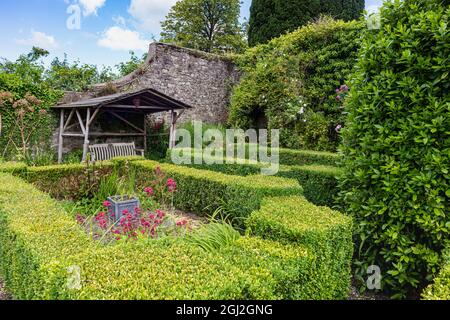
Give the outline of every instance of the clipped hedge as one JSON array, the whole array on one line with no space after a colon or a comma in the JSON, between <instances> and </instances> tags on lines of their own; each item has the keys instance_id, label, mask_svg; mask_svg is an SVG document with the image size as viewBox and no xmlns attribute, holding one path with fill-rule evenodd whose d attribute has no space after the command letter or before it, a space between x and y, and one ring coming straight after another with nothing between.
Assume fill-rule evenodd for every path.
<instances>
[{"instance_id":1,"label":"clipped hedge","mask_svg":"<svg viewBox=\"0 0 450 320\"><path fill-rule=\"evenodd\" d=\"M279 169L278 176L298 180L303 190L303 194L308 200L317 205L325 205L332 207L335 203L335 199L338 194L338 190L337 186L338 182L337 177L342 174L342 170L338 167L323 165L302 165L290 166L282 165ZM225 160L224 163L200 164L195 164L194 159L199 155L192 152L192 159L191 164L182 165L189 167L204 170L209 170L226 174L244 176L261 174L261 169L268 166L262 163L250 163L248 160L243 163L239 163L227 164ZM329 154L330 158L324 157L324 154L328 155L328 153L306 151L307 157L299 156L297 159L301 158L303 163L319 162L326 163L328 159L335 159L335 154ZM169 151L166 161L171 162L171 155ZM317 158L314 157L318 154Z\"/></svg>"},{"instance_id":2,"label":"clipped hedge","mask_svg":"<svg viewBox=\"0 0 450 320\"><path fill-rule=\"evenodd\" d=\"M86 164L71 164L36 167L28 167L26 171L20 175L29 182L37 186L39 189L49 193L53 197L59 199L65 199L78 200L83 197L92 195L98 188L101 177L111 173L114 164L111 162L99 162L93 165L86 166Z\"/></svg>"},{"instance_id":3,"label":"clipped hedge","mask_svg":"<svg viewBox=\"0 0 450 320\"><path fill-rule=\"evenodd\" d=\"M210 171L178 166L169 164L163 164L152 161L137 161L130 164L136 169L138 184L141 187L145 187L152 181L155 169L159 167L168 175L177 181L178 187L173 199L175 207L186 211L209 215L213 214L217 209L222 207L233 218L240 220L246 217L254 210L258 209L263 197L272 196L297 195L302 193L302 189L296 180L269 176L253 175L244 177L240 176L232 176Z\"/></svg>"},{"instance_id":4,"label":"clipped hedge","mask_svg":"<svg viewBox=\"0 0 450 320\"><path fill-rule=\"evenodd\" d=\"M317 271L317 258L322 252L313 253L312 246L286 243L246 236L241 238L232 246L209 253L187 243L182 239L169 239L120 243L113 246L101 246L91 240L54 200L28 183L9 174L0 173L0 275L15 299L227 299L324 299L341 298L339 281L334 286L329 282L332 277L329 270ZM81 289L69 289L67 283L71 275L67 268L72 266L78 266L81 271ZM312 228L318 228L319 222L313 221ZM329 219L323 219L324 224L334 223Z\"/></svg>"},{"instance_id":5,"label":"clipped hedge","mask_svg":"<svg viewBox=\"0 0 450 320\"><path fill-rule=\"evenodd\" d=\"M321 292L325 292L330 295L324 298L339 297L343 299L347 297L351 275L351 260L353 251L352 232L352 222L351 218L325 207L314 206L305 199L300 197L267 198L262 202L261 209L252 213L246 223L251 234L276 241L304 246L317 254L315 263L317 268L316 272L329 276L328 281L315 285Z\"/></svg>"},{"instance_id":6,"label":"clipped hedge","mask_svg":"<svg viewBox=\"0 0 450 320\"><path fill-rule=\"evenodd\" d=\"M288 165L292 166L299 165L320 165L337 166L340 158L339 154L330 152L322 151L302 150L288 149L284 148L280 148L277 150L279 154L279 161L280 165ZM181 155L183 155L191 153L192 159L192 163L195 157L200 157L201 154L197 152L193 149L186 148L181 150ZM246 143L245 150L245 156L247 160L249 157L249 150L250 146ZM172 150L168 150L166 157L166 161L171 162L171 156ZM223 155L225 158L226 154L225 148L223 151ZM271 150L269 147L268 152L270 156ZM260 150L258 146L256 150ZM235 151L235 155L238 153Z\"/></svg>"},{"instance_id":7,"label":"clipped hedge","mask_svg":"<svg viewBox=\"0 0 450 320\"><path fill-rule=\"evenodd\" d=\"M450 300L450 251L446 250L444 257L444 263L442 268L438 276L434 280L433 284L427 287L422 294L422 298L426 300Z\"/></svg>"},{"instance_id":8,"label":"clipped hedge","mask_svg":"<svg viewBox=\"0 0 450 320\"><path fill-rule=\"evenodd\" d=\"M316 165L315 166L307 165L305 166L293 166L281 168L279 175L284 177L297 179L304 190L304 197L315 205L333 207L335 203L335 199L339 193L337 177L342 174L342 170L336 167Z\"/></svg>"},{"instance_id":9,"label":"clipped hedge","mask_svg":"<svg viewBox=\"0 0 450 320\"><path fill-rule=\"evenodd\" d=\"M0 162L0 172L16 174L21 174L27 170L27 166L25 163L19 162Z\"/></svg>"}]
</instances>

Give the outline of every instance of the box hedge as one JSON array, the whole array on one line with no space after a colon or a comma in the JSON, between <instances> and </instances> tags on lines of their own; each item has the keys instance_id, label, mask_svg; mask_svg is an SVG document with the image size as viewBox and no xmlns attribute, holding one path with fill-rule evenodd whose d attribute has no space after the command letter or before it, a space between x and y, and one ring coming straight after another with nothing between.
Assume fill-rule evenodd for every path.
<instances>
[{"instance_id":1,"label":"box hedge","mask_svg":"<svg viewBox=\"0 0 450 320\"><path fill-rule=\"evenodd\" d=\"M113 246L101 246L91 240L63 210L56 201L26 182L9 174L0 173L0 275L4 280L7 288L16 299L301 299L343 298L340 291L342 279L334 284L328 282L333 278L329 270L317 270L317 259L322 253L313 251L310 243L282 243L269 239L245 236L238 240L234 245L209 253L185 242L182 238L120 243ZM67 283L71 275L67 269L72 266L80 267L81 286L79 290L68 288ZM335 224L333 220L328 217L322 221L324 225ZM320 222L312 221L311 228L320 230Z\"/></svg>"},{"instance_id":2,"label":"box hedge","mask_svg":"<svg viewBox=\"0 0 450 320\"><path fill-rule=\"evenodd\" d=\"M310 203L304 197L294 197L268 198L263 201L261 209L252 213L246 223L250 233L257 236L276 241L304 246L317 254L315 264L317 268L316 272L329 276L328 280L320 284L324 288L316 287L329 294L327 298L336 297L345 298L348 293L351 274L351 260L353 251L352 234L352 219L326 207L318 207Z\"/></svg>"},{"instance_id":3,"label":"box hedge","mask_svg":"<svg viewBox=\"0 0 450 320\"><path fill-rule=\"evenodd\" d=\"M335 203L335 199L338 194L338 190L337 186L338 182L337 177L342 174L342 170L337 166L317 165L299 165L293 166L281 165L276 176L298 180L304 192L303 193L308 200L317 205L325 205L332 207ZM226 163L227 158L221 163L216 163L206 164L203 160L201 164L195 164L194 157L201 157L201 159L209 159L213 161L214 157L204 157L198 154L192 153L192 159L191 164L181 164L184 166L204 170L209 170L219 172L230 175L235 175L244 176L261 174L261 170L268 167L268 164L250 162L249 160L244 160L239 163ZM313 159L313 154L318 154L323 155L323 152L306 152L311 157L308 159ZM171 162L169 151L166 161ZM309 163L310 161L303 158L305 163ZM321 157L322 160L326 158Z\"/></svg>"},{"instance_id":4,"label":"box hedge","mask_svg":"<svg viewBox=\"0 0 450 320\"><path fill-rule=\"evenodd\" d=\"M136 170L136 174L138 181L138 185L142 188L149 185L153 178L155 169L159 167L163 172L176 180L178 185L177 191L174 195L174 205L179 209L200 214L211 215L219 208L223 208L230 216L239 222L250 214L254 210L258 209L262 199L268 196L298 195L302 193L302 189L296 180L270 176L253 175L244 177L240 176L233 176L211 171L160 163L152 161L136 161L131 164Z\"/></svg>"},{"instance_id":5,"label":"box hedge","mask_svg":"<svg viewBox=\"0 0 450 320\"><path fill-rule=\"evenodd\" d=\"M279 164L282 165L318 165L337 166L340 158L339 154L335 153L322 151L302 150L279 148L277 150L279 154ZM182 155L191 153L192 158L197 157L201 154L193 149L187 148L180 149L175 152L182 152ZM250 144L245 144L245 158L249 159ZM171 156L172 150L168 150L166 157L167 162L171 162ZM271 148L267 148L267 153L270 157L271 152ZM222 151L224 158L226 155L226 151L219 149L218 152ZM235 157L237 154L237 145L234 146L235 152ZM256 146L255 150L259 150L260 146ZM258 154L258 160L260 160Z\"/></svg>"}]
</instances>

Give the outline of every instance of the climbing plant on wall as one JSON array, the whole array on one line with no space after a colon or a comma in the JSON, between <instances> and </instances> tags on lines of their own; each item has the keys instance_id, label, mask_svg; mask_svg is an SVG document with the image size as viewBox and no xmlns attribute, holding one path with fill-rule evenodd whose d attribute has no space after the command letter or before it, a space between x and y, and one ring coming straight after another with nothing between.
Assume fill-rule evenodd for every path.
<instances>
[{"instance_id":1,"label":"climbing plant on wall","mask_svg":"<svg viewBox=\"0 0 450 320\"><path fill-rule=\"evenodd\" d=\"M266 126L271 129L281 129L281 144L285 147L335 151L338 143L335 128L339 125L343 125L342 103L336 99L336 89L345 84L345 80L355 65L359 43L359 35L363 25L357 21L347 22L334 20L328 17L324 17L316 22L303 27L294 32L272 40L267 44L254 47L238 58L237 62L243 74L240 84L235 87L232 95L229 120L230 125L242 128Z\"/></svg>"}]
</instances>

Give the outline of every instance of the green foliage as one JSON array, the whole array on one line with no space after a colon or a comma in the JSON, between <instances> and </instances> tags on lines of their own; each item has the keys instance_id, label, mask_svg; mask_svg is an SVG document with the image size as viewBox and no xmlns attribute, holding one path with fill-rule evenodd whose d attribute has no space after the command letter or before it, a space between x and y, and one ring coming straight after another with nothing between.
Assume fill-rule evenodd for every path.
<instances>
[{"instance_id":1,"label":"green foliage","mask_svg":"<svg viewBox=\"0 0 450 320\"><path fill-rule=\"evenodd\" d=\"M249 31L249 44L253 46L264 43L285 33L291 32L325 14L337 19L342 19L346 21L357 20L363 12L365 5L365 0L348 0L344 1L332 0L253 0L250 10Z\"/></svg>"},{"instance_id":2,"label":"green foliage","mask_svg":"<svg viewBox=\"0 0 450 320\"><path fill-rule=\"evenodd\" d=\"M92 198L97 194L102 180L107 179L104 177L111 173L114 164L107 162L103 162L95 165L77 164L57 165L38 167L28 167L21 175L25 180L37 186L40 190L44 190L57 199L76 200L80 200L84 198Z\"/></svg>"},{"instance_id":3,"label":"green foliage","mask_svg":"<svg viewBox=\"0 0 450 320\"><path fill-rule=\"evenodd\" d=\"M37 48L33 48L33 51L27 55L22 55L14 62L5 60L0 63L0 92L10 92L13 96L13 100L5 103L0 103L1 130L0 139L0 148L1 152L0 156L8 160L13 159L24 161L33 162L39 155L46 154L50 148L51 137L55 122L55 118L50 110L51 106L55 104L62 97L62 93L52 88L44 79L44 73L45 69L42 63L39 59L49 53ZM28 112L22 117L18 117L18 109L14 107L13 101L19 101L27 97L34 96L41 102L38 109L34 109L35 112ZM27 141L25 155L22 144L24 137ZM32 128L24 131L24 136L21 136L21 129Z\"/></svg>"},{"instance_id":4,"label":"green foliage","mask_svg":"<svg viewBox=\"0 0 450 320\"><path fill-rule=\"evenodd\" d=\"M279 175L284 177L297 179L304 190L303 194L306 199L315 205L333 207L335 204L335 199L338 194L338 182L337 178L342 174L342 170L338 168L329 166L308 165L306 166L293 166L284 168L281 168Z\"/></svg>"},{"instance_id":5,"label":"green foliage","mask_svg":"<svg viewBox=\"0 0 450 320\"><path fill-rule=\"evenodd\" d=\"M104 68L101 70L95 65L84 64L78 61L71 63L67 61L66 55L62 61L58 58L56 58L52 61L48 70L46 70L45 76L47 81L51 87L66 91L87 91L93 84L100 83L109 82L113 80L117 77L110 67Z\"/></svg>"},{"instance_id":6,"label":"green foliage","mask_svg":"<svg viewBox=\"0 0 450 320\"><path fill-rule=\"evenodd\" d=\"M270 177L257 175L244 177L238 176L230 176L215 172L166 164L150 161L137 161L130 164L136 169L136 175L137 183L140 189L144 188L155 176L154 170L159 167L165 174L174 179L177 183L177 191L174 195L173 202L176 208L189 212L194 212L201 215L213 215L218 208L223 208L236 225L242 226L243 220L254 210L258 209L263 197L270 196L297 195L302 193L302 189L295 180L276 177Z\"/></svg>"},{"instance_id":7,"label":"green foliage","mask_svg":"<svg viewBox=\"0 0 450 320\"><path fill-rule=\"evenodd\" d=\"M277 38L266 44L249 49L236 61L244 75L240 83L234 87L230 107L229 124L238 128L263 127L281 130L280 139L281 147L335 151L338 143L338 139L335 129L338 124L343 124L342 104L336 100L336 90L345 81L352 70L355 63L359 46L359 36L362 27L359 22L350 22L336 21L329 18L323 18L318 21L307 25L291 33Z\"/></svg>"},{"instance_id":8,"label":"green foliage","mask_svg":"<svg viewBox=\"0 0 450 320\"><path fill-rule=\"evenodd\" d=\"M425 300L450 300L450 252L447 248L443 255L443 260L444 260L442 268L438 276L434 279L433 283L424 290L421 297Z\"/></svg>"},{"instance_id":9,"label":"green foliage","mask_svg":"<svg viewBox=\"0 0 450 320\"><path fill-rule=\"evenodd\" d=\"M310 219L313 237L306 247L297 243L285 243L247 236L236 239L232 244L210 253L182 239L165 238L165 240L121 242L113 246L100 246L93 242L71 217L63 213L63 209L52 199L25 182L8 174L0 174L0 274L7 288L16 299L128 299L132 300L165 299L233 299L237 300L252 299L334 299L342 297L349 284L343 284L347 278L346 263L341 261L342 251L337 249L338 258L330 259L332 266L317 271L322 252L315 253L310 249L326 230L328 224L330 230L339 229L337 217L333 219L324 214L314 212L324 218L323 225L316 219ZM75 274L70 271L75 266L80 267L81 287L73 290L67 285ZM340 279L335 281L332 267L336 264L343 267ZM340 245L340 239L346 238L347 230L343 227L339 237L331 239ZM350 248L346 256L352 255Z\"/></svg>"},{"instance_id":10,"label":"green foliage","mask_svg":"<svg viewBox=\"0 0 450 320\"><path fill-rule=\"evenodd\" d=\"M128 75L135 71L142 66L147 57L147 53L145 53L142 57L138 57L133 51L130 51L130 60L123 62L119 63L116 67L119 71L119 76L123 77Z\"/></svg>"},{"instance_id":11,"label":"green foliage","mask_svg":"<svg viewBox=\"0 0 450 320\"><path fill-rule=\"evenodd\" d=\"M234 244L240 237L239 232L235 230L231 224L225 223L213 222L203 226L199 229L190 234L186 239L192 244L198 246L204 250L208 251L213 252Z\"/></svg>"},{"instance_id":12,"label":"green foliage","mask_svg":"<svg viewBox=\"0 0 450 320\"><path fill-rule=\"evenodd\" d=\"M307 200L317 205L325 205L331 207L335 206L335 199L338 193L337 178L343 171L337 167L331 165L337 161L337 155L332 153L284 149L280 149L280 159L282 163L297 164L304 164L302 165L281 165L277 174L278 176L298 180L303 189L303 194ZM184 149L183 152L187 152L192 154L192 159L191 164L181 164L184 166L200 169L213 171L231 175L245 176L261 174L261 170L269 165L262 163L251 163L247 161L243 163L237 163L229 164L225 161L221 163L206 164L204 161L202 164L195 164L196 157L206 160L201 154L195 153L190 149ZM171 153L169 150L166 161L171 163Z\"/></svg>"},{"instance_id":13,"label":"green foliage","mask_svg":"<svg viewBox=\"0 0 450 320\"><path fill-rule=\"evenodd\" d=\"M247 221L247 225L252 234L275 241L300 245L317 253L315 264L317 268L316 272L329 275L328 281L315 285L317 289L330 295L321 298L330 299L335 296L344 299L348 297L349 287L351 276L351 259L353 250L352 235L352 220L348 217L325 207L317 207L300 197L285 197L264 200L259 211L253 212Z\"/></svg>"},{"instance_id":14,"label":"green foliage","mask_svg":"<svg viewBox=\"0 0 450 320\"><path fill-rule=\"evenodd\" d=\"M342 204L345 210L355 218L356 240L359 247L356 258L357 271L362 275L370 265L379 265L383 271L383 288L397 297L413 294L429 281L437 271L441 258L441 251L448 243L450 231L450 176L449 172L450 154L450 118L449 73L450 39L448 25L450 10L448 1L433 0L427 1L406 0L402 1L386 1L381 12L381 30L370 30L365 33L356 73L354 74L346 109L349 114L346 128L343 132L343 146L345 173L340 183Z\"/></svg>"},{"instance_id":15,"label":"green foliage","mask_svg":"<svg viewBox=\"0 0 450 320\"><path fill-rule=\"evenodd\" d=\"M148 143L146 158L154 160L159 160L164 158L169 148L170 131L170 127L163 120L162 122L157 120L152 117L152 118L147 119L147 145Z\"/></svg>"},{"instance_id":16,"label":"green foliage","mask_svg":"<svg viewBox=\"0 0 450 320\"><path fill-rule=\"evenodd\" d=\"M239 23L240 7L240 0L183 0L177 2L171 9L162 25L161 41L174 43L181 46L208 52L222 53L225 52L240 52L244 50L246 45L243 32L243 26Z\"/></svg>"}]
</instances>

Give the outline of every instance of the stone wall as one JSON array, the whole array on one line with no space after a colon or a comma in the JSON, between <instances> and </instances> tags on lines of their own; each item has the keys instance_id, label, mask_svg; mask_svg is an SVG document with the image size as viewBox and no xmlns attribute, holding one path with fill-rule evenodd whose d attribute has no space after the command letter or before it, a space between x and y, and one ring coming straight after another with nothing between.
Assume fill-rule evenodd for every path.
<instances>
[{"instance_id":1,"label":"stone wall","mask_svg":"<svg viewBox=\"0 0 450 320\"><path fill-rule=\"evenodd\" d=\"M233 63L229 60L219 56L198 51L161 43L151 43L147 59L141 68L127 76L112 83L119 92L149 88L155 89L167 95L194 107L194 109L187 112L182 116L181 121L194 120L200 120L210 123L223 123L227 121L230 95L232 86L239 81L239 74ZM83 93L68 92L61 103L72 102L96 96L107 90L111 89L111 84L101 84L95 86L91 92Z\"/></svg>"}]
</instances>

